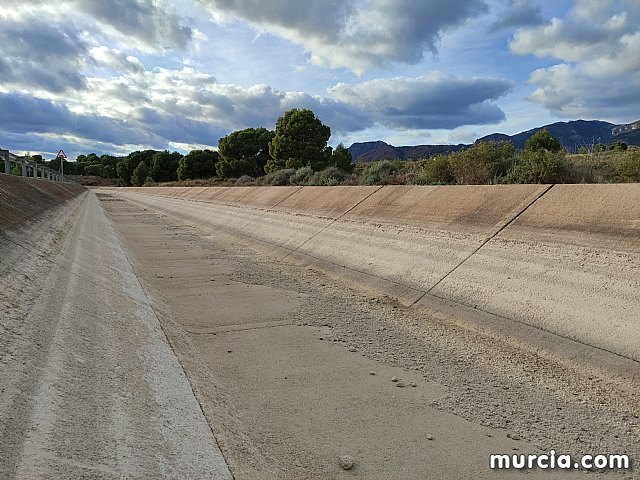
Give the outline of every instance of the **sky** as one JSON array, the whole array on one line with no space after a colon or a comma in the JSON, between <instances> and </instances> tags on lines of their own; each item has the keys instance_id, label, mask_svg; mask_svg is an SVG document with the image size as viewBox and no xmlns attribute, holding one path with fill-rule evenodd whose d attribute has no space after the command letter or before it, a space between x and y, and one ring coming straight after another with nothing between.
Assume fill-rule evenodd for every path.
<instances>
[{"instance_id":1,"label":"sky","mask_svg":"<svg viewBox=\"0 0 640 480\"><path fill-rule=\"evenodd\" d=\"M332 131L331 144L382 140L394 145L468 143L493 132L512 134L550 123L580 119L627 123L640 119L640 0L297 0L2 0L0 7L0 148L52 158L62 148L70 158L89 153L123 155L146 148L182 151L217 147L218 139L234 131L251 127L274 128L278 117L291 108L310 108Z\"/></svg>"}]
</instances>

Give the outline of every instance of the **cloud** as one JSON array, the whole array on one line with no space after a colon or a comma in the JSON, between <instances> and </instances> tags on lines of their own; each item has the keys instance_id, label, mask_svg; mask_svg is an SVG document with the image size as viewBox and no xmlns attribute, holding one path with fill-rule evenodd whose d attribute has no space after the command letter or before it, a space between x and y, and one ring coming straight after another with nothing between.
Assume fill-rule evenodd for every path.
<instances>
[{"instance_id":1,"label":"cloud","mask_svg":"<svg viewBox=\"0 0 640 480\"><path fill-rule=\"evenodd\" d=\"M136 57L125 53L117 49L111 49L105 46L91 48L89 54L98 65L104 68L108 68L114 72L132 74L142 74L145 72L145 68L142 62Z\"/></svg>"},{"instance_id":2,"label":"cloud","mask_svg":"<svg viewBox=\"0 0 640 480\"><path fill-rule=\"evenodd\" d=\"M333 98L367 113L378 124L392 128L407 129L436 129L455 128L459 126L497 123L505 119L504 113L498 106L491 102L508 93L512 86L509 81L494 79L462 78L439 73L432 73L418 78L399 78L374 80L355 85L339 84L329 89L329 93Z\"/></svg>"},{"instance_id":3,"label":"cloud","mask_svg":"<svg viewBox=\"0 0 640 480\"><path fill-rule=\"evenodd\" d=\"M545 25L517 30L510 44L511 52L521 55L532 55L543 58L548 57L559 59L561 63L545 68L537 69L530 75L529 82L538 88L528 99L543 105L553 113L561 117L591 117L633 120L637 118L637 109L640 87L640 4L632 1L584 1L578 2L564 18L555 18Z\"/></svg>"},{"instance_id":4,"label":"cloud","mask_svg":"<svg viewBox=\"0 0 640 480\"><path fill-rule=\"evenodd\" d=\"M489 26L489 31L494 32L499 30L525 26L533 26L542 24L544 22L540 6L533 4L527 0L511 0L507 5L506 9L502 12L497 20Z\"/></svg>"},{"instance_id":5,"label":"cloud","mask_svg":"<svg viewBox=\"0 0 640 480\"><path fill-rule=\"evenodd\" d=\"M416 78L399 78L375 80L353 85L339 84L329 89L326 97L314 96L301 92L286 92L263 85L248 87L217 83L213 77L188 68L180 70L157 69L126 77L104 78L90 78L88 89L72 97L62 96L56 101L13 92L0 94L0 131L23 134L71 135L85 142L98 142L114 145L148 145L159 149L171 144L215 145L218 139L232 131L244 128L264 126L272 129L278 117L291 108L309 108L337 134L361 131L377 125L404 131L446 128L500 122L505 114L492 102L510 90L510 83L503 80L463 78L436 73ZM123 57L118 51L102 49L94 53L96 58L105 58L107 64L122 61L138 66L136 59Z\"/></svg>"},{"instance_id":6,"label":"cloud","mask_svg":"<svg viewBox=\"0 0 640 480\"><path fill-rule=\"evenodd\" d=\"M489 10L483 0L428 0L405 2L394 0L309 0L302 2L298 0L276 0L268 2L257 2L253 0L200 0L201 3L209 7L215 18L241 18L266 31L273 33L302 46L310 53L310 59L313 64L334 68L345 67L359 73L397 63L414 64L422 60L425 52L437 53L441 33Z\"/></svg>"},{"instance_id":7,"label":"cloud","mask_svg":"<svg viewBox=\"0 0 640 480\"><path fill-rule=\"evenodd\" d=\"M169 11L168 6L163 2L148 0L68 0L77 10L89 15L99 21L101 25L107 25L122 36L139 44L159 50L184 49L193 36L193 30L188 26L183 24L181 19L176 14Z\"/></svg>"},{"instance_id":8,"label":"cloud","mask_svg":"<svg viewBox=\"0 0 640 480\"><path fill-rule=\"evenodd\" d=\"M79 31L72 26L63 28L59 25L48 23L32 16L28 21L4 20L0 28L0 72L2 76L4 89L12 85L33 87L58 92L71 88L76 89L84 89L87 85L80 71L84 64L86 46Z\"/></svg>"},{"instance_id":9,"label":"cloud","mask_svg":"<svg viewBox=\"0 0 640 480\"><path fill-rule=\"evenodd\" d=\"M39 19L39 23L55 24L57 29L64 31L70 28L78 29L82 27L85 39L95 42L104 42L116 39L123 45L151 53L185 48L195 35L195 31L189 24L193 20L186 18L182 18L175 13L171 0L59 0L55 2L44 0L3 0L3 5L0 9L0 19L7 20L22 24L25 34L32 34L37 31L33 28L33 19Z\"/></svg>"},{"instance_id":10,"label":"cloud","mask_svg":"<svg viewBox=\"0 0 640 480\"><path fill-rule=\"evenodd\" d=\"M73 135L81 138L94 139L113 144L132 143L142 140L152 140L151 135L133 130L127 126L126 122L103 116L76 114L70 111L66 106L57 104L48 100L17 93L0 93L0 130L17 134L36 133L46 133L60 135Z\"/></svg>"}]
</instances>

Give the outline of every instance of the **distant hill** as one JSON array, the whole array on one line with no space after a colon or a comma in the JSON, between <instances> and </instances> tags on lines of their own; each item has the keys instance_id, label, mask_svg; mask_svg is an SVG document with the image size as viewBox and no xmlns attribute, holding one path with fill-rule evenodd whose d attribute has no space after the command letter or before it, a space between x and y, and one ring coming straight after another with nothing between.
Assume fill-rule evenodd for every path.
<instances>
[{"instance_id":1,"label":"distant hill","mask_svg":"<svg viewBox=\"0 0 640 480\"><path fill-rule=\"evenodd\" d=\"M402 146L396 147L388 144L382 141L374 141L372 142L364 142L354 143L348 149L355 161L367 162L371 162L384 159L400 159L404 160L426 158L435 155L460 150L465 146L464 144L456 145L430 145Z\"/></svg>"},{"instance_id":2,"label":"distant hill","mask_svg":"<svg viewBox=\"0 0 640 480\"><path fill-rule=\"evenodd\" d=\"M594 145L598 143L608 144L614 141L612 131L616 125L607 122L599 121L590 121L579 120L568 122L559 122L532 129L512 136L505 135L505 140L510 139L517 149L522 149L529 138L536 133L544 128L553 136L561 141L565 148L574 151L584 146ZM493 134L480 138L476 142L492 140L497 135L503 134Z\"/></svg>"},{"instance_id":3,"label":"distant hill","mask_svg":"<svg viewBox=\"0 0 640 480\"><path fill-rule=\"evenodd\" d=\"M512 141L516 149L522 149L529 138L541 129L546 128L552 136L558 138L569 151L576 151L581 147L589 147L599 143L607 144L618 141L633 145L640 146L640 120L629 124L617 125L602 121L594 121L576 120L578 121L559 122L532 129L512 136L501 133L496 133L485 136L476 140L476 142L497 141ZM374 141L372 142L360 142L352 144L348 149L354 161L369 162L386 159L412 159L425 158L435 155L459 150L470 145L424 145L395 147L382 141Z\"/></svg>"}]
</instances>

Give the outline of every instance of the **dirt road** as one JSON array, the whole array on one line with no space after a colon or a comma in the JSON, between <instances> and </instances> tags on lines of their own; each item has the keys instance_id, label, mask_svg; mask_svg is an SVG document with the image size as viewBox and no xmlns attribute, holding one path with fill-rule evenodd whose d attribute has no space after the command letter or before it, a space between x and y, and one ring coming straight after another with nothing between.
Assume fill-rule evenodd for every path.
<instances>
[{"instance_id":1,"label":"dirt road","mask_svg":"<svg viewBox=\"0 0 640 480\"><path fill-rule=\"evenodd\" d=\"M489 468L490 454L543 454L553 450L571 454L625 453L640 459L640 402L633 364L624 363L624 377L522 347L522 337L512 343L455 320L469 312L455 304L437 312L369 291L352 278L333 275L290 258L265 254L278 246L253 243L208 221L206 211L187 201L141 201L139 196L101 190L85 193L20 233L3 232L3 259L14 259L2 265L2 318L0 422L2 478L219 478L252 479L419 479L564 478L636 478L633 470L608 472L558 471L498 472ZM356 465L350 470L341 469L338 458L351 454ZM595 348L581 354L603 354Z\"/></svg>"}]
</instances>

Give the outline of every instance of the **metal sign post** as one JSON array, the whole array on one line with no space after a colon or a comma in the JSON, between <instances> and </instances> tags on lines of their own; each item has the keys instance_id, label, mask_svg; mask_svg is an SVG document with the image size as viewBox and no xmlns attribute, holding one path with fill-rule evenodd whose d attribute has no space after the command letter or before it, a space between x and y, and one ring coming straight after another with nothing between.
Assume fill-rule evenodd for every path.
<instances>
[{"instance_id":1,"label":"metal sign post","mask_svg":"<svg viewBox=\"0 0 640 480\"><path fill-rule=\"evenodd\" d=\"M64 169L63 167L64 161L67 157L63 150L59 150L59 151L56 157L58 159L60 159L60 167L61 181L64 181Z\"/></svg>"}]
</instances>

